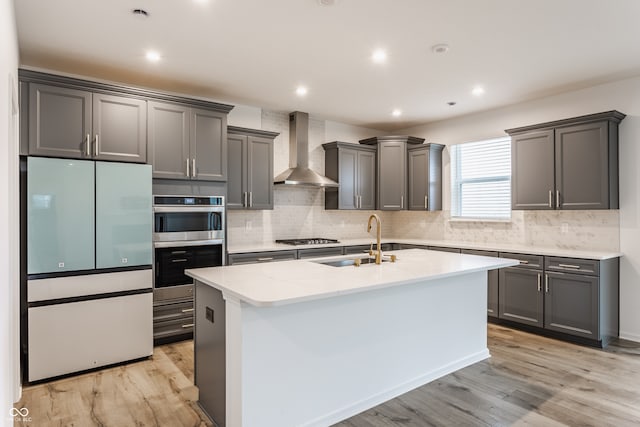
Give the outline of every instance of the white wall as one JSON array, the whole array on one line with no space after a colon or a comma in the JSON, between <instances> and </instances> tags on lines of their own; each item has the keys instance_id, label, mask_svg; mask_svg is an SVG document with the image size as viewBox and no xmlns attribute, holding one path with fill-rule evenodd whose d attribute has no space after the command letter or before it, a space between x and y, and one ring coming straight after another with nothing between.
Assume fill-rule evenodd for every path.
<instances>
[{"instance_id":1,"label":"white wall","mask_svg":"<svg viewBox=\"0 0 640 427\"><path fill-rule=\"evenodd\" d=\"M638 165L640 161L640 151L637 146L640 141L640 77L636 77L502 108L407 129L403 133L426 138L428 142L451 144L503 136L505 129L616 109L628 115L620 125L619 147L620 177L619 242L621 252L625 255L621 258L620 320L620 337L640 342L640 247L637 243L640 239L640 193ZM449 165L447 152L445 156L444 171L445 209L449 208ZM615 212L598 214L590 225L597 228L602 218L615 225ZM592 236L593 248L602 248L603 242L601 236ZM551 214L562 222L562 213ZM610 227L608 233L616 231ZM615 245L615 238L610 244Z\"/></svg>"},{"instance_id":2,"label":"white wall","mask_svg":"<svg viewBox=\"0 0 640 427\"><path fill-rule=\"evenodd\" d=\"M17 110L13 107L17 106L17 76L18 58L17 39L14 18L13 4L11 0L0 0L0 228L0 291L0 355L0 423L8 426L13 424L8 413L14 402L18 400L20 392L19 369L19 271L18 195Z\"/></svg>"}]
</instances>

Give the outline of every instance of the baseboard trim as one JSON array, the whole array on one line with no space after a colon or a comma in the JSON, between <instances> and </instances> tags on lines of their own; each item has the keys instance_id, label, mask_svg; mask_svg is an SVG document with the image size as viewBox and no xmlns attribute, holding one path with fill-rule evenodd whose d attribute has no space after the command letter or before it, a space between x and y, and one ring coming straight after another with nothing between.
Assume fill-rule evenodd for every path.
<instances>
[{"instance_id":1,"label":"baseboard trim","mask_svg":"<svg viewBox=\"0 0 640 427\"><path fill-rule=\"evenodd\" d=\"M485 348L484 350L478 352L450 363L393 387L351 404L335 411L302 424L301 426L308 427L316 427L332 425L378 405L437 379L490 357L489 349Z\"/></svg>"},{"instance_id":2,"label":"baseboard trim","mask_svg":"<svg viewBox=\"0 0 640 427\"><path fill-rule=\"evenodd\" d=\"M622 331L620 331L619 336L619 338L640 343L640 334Z\"/></svg>"}]
</instances>

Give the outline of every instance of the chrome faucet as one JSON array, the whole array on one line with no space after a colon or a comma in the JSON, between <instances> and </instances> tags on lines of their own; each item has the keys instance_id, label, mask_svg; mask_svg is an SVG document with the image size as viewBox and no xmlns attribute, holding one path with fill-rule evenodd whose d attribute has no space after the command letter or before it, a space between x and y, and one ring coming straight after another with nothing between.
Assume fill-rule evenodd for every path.
<instances>
[{"instance_id":1,"label":"chrome faucet","mask_svg":"<svg viewBox=\"0 0 640 427\"><path fill-rule=\"evenodd\" d=\"M380 265L382 261L381 240L381 221L377 214L371 214L368 220L367 233L371 231L372 224L372 220L375 219L376 221L377 235L376 233L377 245L377 249L375 253L375 263ZM372 255L372 251L370 251L370 255Z\"/></svg>"}]
</instances>

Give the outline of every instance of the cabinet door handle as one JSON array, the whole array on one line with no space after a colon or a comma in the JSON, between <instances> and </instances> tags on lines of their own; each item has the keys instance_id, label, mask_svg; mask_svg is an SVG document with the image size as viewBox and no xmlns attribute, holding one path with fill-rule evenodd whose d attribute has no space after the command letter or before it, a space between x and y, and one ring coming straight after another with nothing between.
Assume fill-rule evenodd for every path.
<instances>
[{"instance_id":1,"label":"cabinet door handle","mask_svg":"<svg viewBox=\"0 0 640 427\"><path fill-rule=\"evenodd\" d=\"M404 207L404 196L401 196L401 209L405 208Z\"/></svg>"},{"instance_id":2,"label":"cabinet door handle","mask_svg":"<svg viewBox=\"0 0 640 427\"><path fill-rule=\"evenodd\" d=\"M362 206L362 198L359 194L358 199L358 208L360 208L361 210Z\"/></svg>"},{"instance_id":3,"label":"cabinet door handle","mask_svg":"<svg viewBox=\"0 0 640 427\"><path fill-rule=\"evenodd\" d=\"M424 209L427 210L428 208L428 197L426 194L424 197Z\"/></svg>"},{"instance_id":4,"label":"cabinet door handle","mask_svg":"<svg viewBox=\"0 0 640 427\"><path fill-rule=\"evenodd\" d=\"M99 136L100 135L96 134L95 139L95 145L94 156L98 156L100 155L99 144Z\"/></svg>"},{"instance_id":5,"label":"cabinet door handle","mask_svg":"<svg viewBox=\"0 0 640 427\"><path fill-rule=\"evenodd\" d=\"M187 262L187 259L173 259L171 262L175 263L180 262Z\"/></svg>"},{"instance_id":6,"label":"cabinet door handle","mask_svg":"<svg viewBox=\"0 0 640 427\"><path fill-rule=\"evenodd\" d=\"M186 309L182 309L181 311L182 313L186 313L193 312L194 310L194 308L190 308Z\"/></svg>"},{"instance_id":7,"label":"cabinet door handle","mask_svg":"<svg viewBox=\"0 0 640 427\"><path fill-rule=\"evenodd\" d=\"M87 133L86 138L85 148L87 157L89 157L91 156L90 149L90 135L91 134Z\"/></svg>"},{"instance_id":8,"label":"cabinet door handle","mask_svg":"<svg viewBox=\"0 0 640 427\"><path fill-rule=\"evenodd\" d=\"M582 267L579 265L564 264L560 263L559 265L558 263L558 267L565 268L575 269L579 269Z\"/></svg>"},{"instance_id":9,"label":"cabinet door handle","mask_svg":"<svg viewBox=\"0 0 640 427\"><path fill-rule=\"evenodd\" d=\"M553 208L553 191L551 190L549 190L549 199L548 204L549 208Z\"/></svg>"},{"instance_id":10,"label":"cabinet door handle","mask_svg":"<svg viewBox=\"0 0 640 427\"><path fill-rule=\"evenodd\" d=\"M556 190L556 208L560 208L560 194L559 190Z\"/></svg>"},{"instance_id":11,"label":"cabinet door handle","mask_svg":"<svg viewBox=\"0 0 640 427\"><path fill-rule=\"evenodd\" d=\"M186 176L189 177L190 177L190 160L188 157L186 160Z\"/></svg>"},{"instance_id":12,"label":"cabinet door handle","mask_svg":"<svg viewBox=\"0 0 640 427\"><path fill-rule=\"evenodd\" d=\"M537 289L539 293L541 290L541 275L539 272L537 275Z\"/></svg>"},{"instance_id":13,"label":"cabinet door handle","mask_svg":"<svg viewBox=\"0 0 640 427\"><path fill-rule=\"evenodd\" d=\"M549 279L548 274L545 274L545 293L549 293Z\"/></svg>"},{"instance_id":14,"label":"cabinet door handle","mask_svg":"<svg viewBox=\"0 0 640 427\"><path fill-rule=\"evenodd\" d=\"M273 260L273 257L263 257L261 258L257 258L257 261L269 261Z\"/></svg>"},{"instance_id":15,"label":"cabinet door handle","mask_svg":"<svg viewBox=\"0 0 640 427\"><path fill-rule=\"evenodd\" d=\"M357 210L358 206L359 208L358 203L358 196L356 195L354 195L354 206Z\"/></svg>"},{"instance_id":16,"label":"cabinet door handle","mask_svg":"<svg viewBox=\"0 0 640 427\"><path fill-rule=\"evenodd\" d=\"M252 207L252 193L250 190L249 195L249 207Z\"/></svg>"},{"instance_id":17,"label":"cabinet door handle","mask_svg":"<svg viewBox=\"0 0 640 427\"><path fill-rule=\"evenodd\" d=\"M194 324L192 323L188 324L186 324L182 325L182 328L190 328L194 326Z\"/></svg>"},{"instance_id":18,"label":"cabinet door handle","mask_svg":"<svg viewBox=\"0 0 640 427\"><path fill-rule=\"evenodd\" d=\"M192 177L195 178L196 178L197 174L196 165L196 160L194 157L192 160Z\"/></svg>"},{"instance_id":19,"label":"cabinet door handle","mask_svg":"<svg viewBox=\"0 0 640 427\"><path fill-rule=\"evenodd\" d=\"M244 192L243 195L244 200L243 201L243 207L248 207L247 204L247 192Z\"/></svg>"}]
</instances>

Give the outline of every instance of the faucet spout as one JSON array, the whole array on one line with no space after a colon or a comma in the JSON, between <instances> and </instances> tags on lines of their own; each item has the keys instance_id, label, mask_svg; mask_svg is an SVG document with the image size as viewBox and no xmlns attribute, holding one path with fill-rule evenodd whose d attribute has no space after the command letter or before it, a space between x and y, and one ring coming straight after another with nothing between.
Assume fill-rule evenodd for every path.
<instances>
[{"instance_id":1,"label":"faucet spout","mask_svg":"<svg viewBox=\"0 0 640 427\"><path fill-rule=\"evenodd\" d=\"M375 256L375 263L380 265L382 260L381 241L381 221L377 214L371 214L368 220L367 228L367 232L371 231L372 224L372 220L376 220L376 232L377 248Z\"/></svg>"}]
</instances>

